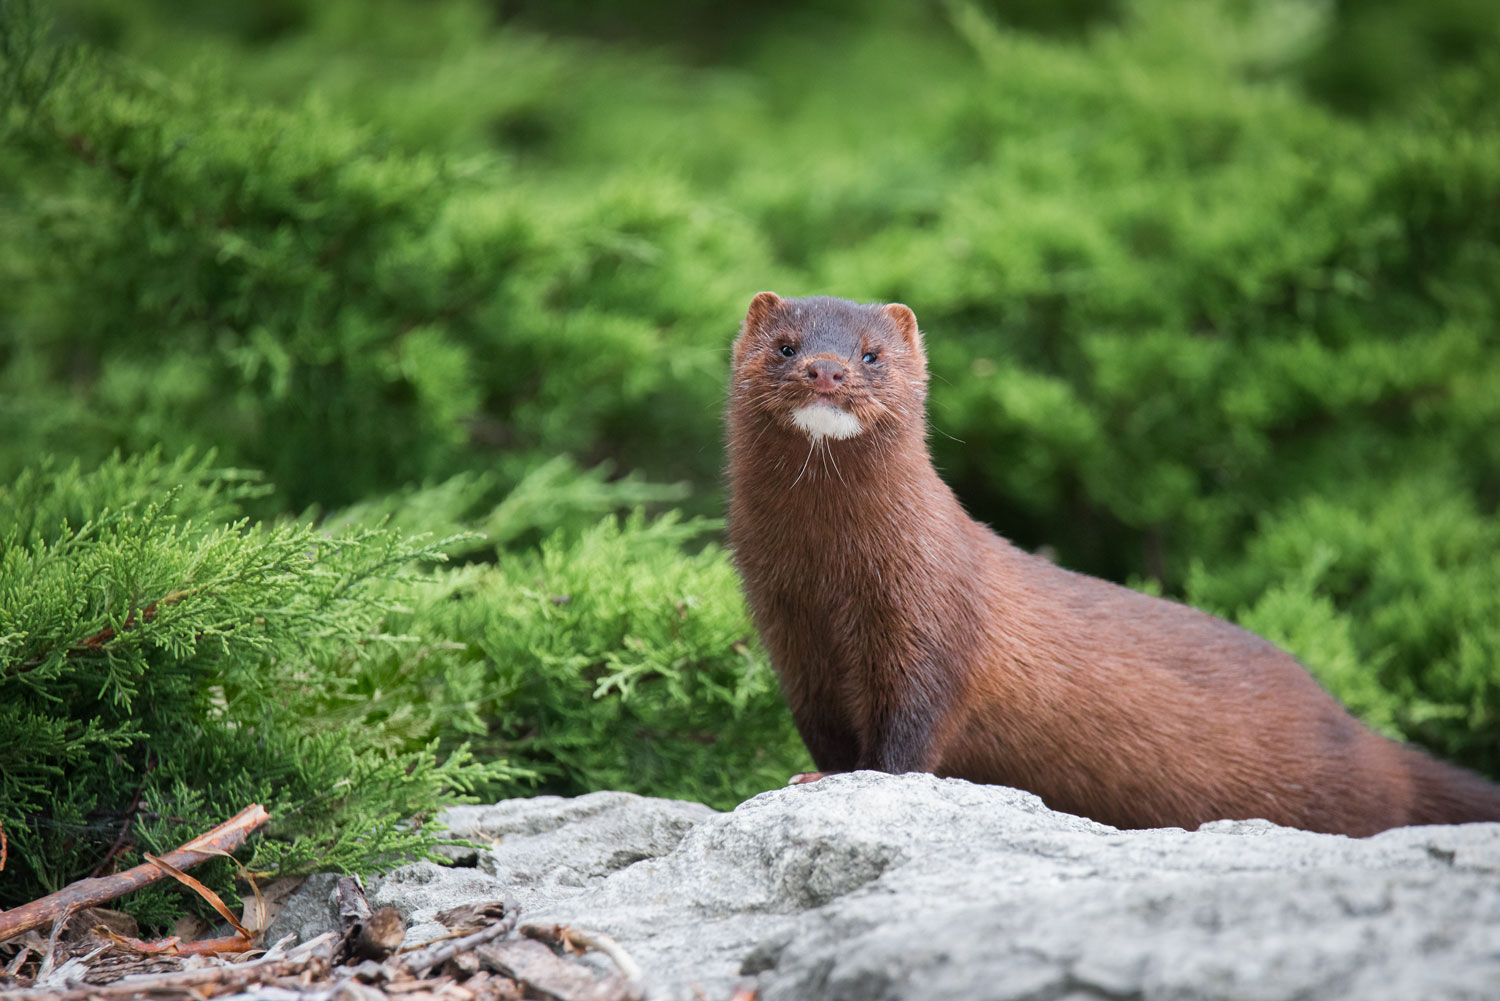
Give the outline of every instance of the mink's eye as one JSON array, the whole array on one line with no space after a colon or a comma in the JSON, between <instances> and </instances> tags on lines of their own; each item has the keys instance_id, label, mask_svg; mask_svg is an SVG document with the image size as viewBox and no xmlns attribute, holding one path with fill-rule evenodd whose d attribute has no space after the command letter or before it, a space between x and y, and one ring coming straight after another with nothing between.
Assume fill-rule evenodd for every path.
<instances>
[{"instance_id":1,"label":"mink's eye","mask_svg":"<svg viewBox=\"0 0 1500 1001\"><path fill-rule=\"evenodd\" d=\"M862 362L866 364L874 364L878 359L878 355L874 352L866 352L862 357Z\"/></svg>"},{"instance_id":2,"label":"mink's eye","mask_svg":"<svg viewBox=\"0 0 1500 1001\"><path fill-rule=\"evenodd\" d=\"M793 357L796 353L796 348L791 345L783 344L780 348L780 353L785 357Z\"/></svg>"}]
</instances>

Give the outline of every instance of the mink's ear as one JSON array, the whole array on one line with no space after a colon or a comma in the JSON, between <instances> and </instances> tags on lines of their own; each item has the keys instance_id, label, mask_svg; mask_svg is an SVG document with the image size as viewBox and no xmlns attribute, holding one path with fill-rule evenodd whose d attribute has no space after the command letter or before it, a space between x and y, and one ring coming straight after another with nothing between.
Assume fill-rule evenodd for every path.
<instances>
[{"instance_id":1,"label":"mink's ear","mask_svg":"<svg viewBox=\"0 0 1500 1001\"><path fill-rule=\"evenodd\" d=\"M918 327L917 320L912 310L904 304L894 303L883 306L882 310L914 355L925 363L925 354L922 337Z\"/></svg>"},{"instance_id":2,"label":"mink's ear","mask_svg":"<svg viewBox=\"0 0 1500 1001\"><path fill-rule=\"evenodd\" d=\"M773 317L779 313L784 305L784 300L774 292L764 291L757 294L753 299L748 310L744 326L746 332L760 331Z\"/></svg>"},{"instance_id":3,"label":"mink's ear","mask_svg":"<svg viewBox=\"0 0 1500 1001\"><path fill-rule=\"evenodd\" d=\"M733 346L733 366L737 370L748 352L753 336L763 330L781 311L785 304L783 299L774 292L765 291L759 293L753 298L740 333Z\"/></svg>"}]
</instances>

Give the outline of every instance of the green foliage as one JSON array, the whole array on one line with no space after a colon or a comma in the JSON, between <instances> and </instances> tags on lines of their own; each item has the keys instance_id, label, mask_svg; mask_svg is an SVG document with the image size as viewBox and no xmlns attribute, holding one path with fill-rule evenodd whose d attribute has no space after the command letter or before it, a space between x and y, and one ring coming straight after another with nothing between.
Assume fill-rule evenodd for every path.
<instances>
[{"instance_id":1,"label":"green foliage","mask_svg":"<svg viewBox=\"0 0 1500 1001\"><path fill-rule=\"evenodd\" d=\"M1500 421L1500 107L1494 19L1474 3L1175 0L847 5L839 0L709 24L668 0L630 20L618 3L496 6L473 0L281 0L270 6L60 0L51 36L14 1L0 12L0 483L48 452L92 463L113 451L217 449L226 464L267 470L275 491L227 478L195 522L218 530L231 507L267 515L306 510L301 528L241 528L224 546L268 532L352 533L384 514L406 532L483 530L451 551L488 564L433 572L382 631L416 639L368 644L304 718L371 723L371 738L407 754L472 740L562 790L610 784L729 802L793 766L794 750L738 606L724 557L670 521L587 528L612 509L671 501L701 515L719 510L726 351L746 302L757 289L908 301L929 331L935 460L971 510L1025 546L1050 545L1069 566L1199 601L1285 643L1373 724L1498 775L1495 710ZM167 493L165 481L129 493L141 514ZM520 773L484 780L487 795L514 789ZM327 560L364 559L324 541Z\"/></svg>"},{"instance_id":2,"label":"green foliage","mask_svg":"<svg viewBox=\"0 0 1500 1001\"><path fill-rule=\"evenodd\" d=\"M382 521L409 532L435 532L459 537L448 550L450 556L471 556L487 551L534 545L542 536L558 531L577 532L596 523L604 514L685 499L685 484L670 485L647 482L637 473L610 480L608 463L583 472L564 455L532 467L507 492L500 489L500 477L494 473L460 474L434 485L397 491L340 509L323 521L324 527L367 524Z\"/></svg>"},{"instance_id":3,"label":"green foliage","mask_svg":"<svg viewBox=\"0 0 1500 1001\"><path fill-rule=\"evenodd\" d=\"M701 446L715 433L720 356L696 336L714 325L727 332L753 262L754 235L730 214L681 213L682 190L667 177L649 185L603 186L586 199L539 195L493 154L457 155L408 150L313 98L287 110L255 102L202 73L177 81L98 55L56 81L42 100L14 88L4 95L10 155L0 154L0 177L16 189L18 208L0 213L0 279L21 305L0 321L0 475L11 475L32 456L47 450L90 456L162 445L170 452L211 441L227 460L265 470L290 504L343 505L382 490L497 463L508 476L560 451L633 465L649 457L657 473L708 475L719 459ZM659 432L664 423L694 428L689 449L669 447ZM745 260L739 280L720 266L734 255Z\"/></svg>"},{"instance_id":4,"label":"green foliage","mask_svg":"<svg viewBox=\"0 0 1500 1001\"><path fill-rule=\"evenodd\" d=\"M417 521L462 527L487 484L469 476L352 511L321 525L232 521L237 504L266 490L252 476L189 457L169 463L153 458L109 461L97 469L39 467L0 489L0 751L0 816L13 850L2 899L6 906L59 887L104 863L121 832L128 834L119 864L171 849L251 802L263 802L275 820L248 863L261 870L370 869L424 854L438 836L420 823L439 806L476 790L491 798L544 787L574 793L601 785L700 799L726 807L782 781L805 757L754 639L728 559L717 547L697 545L706 523L611 517L586 529L558 528L660 490L548 463L478 518L504 542L535 531L550 533L541 546L451 571L437 565L448 551L480 552L472 532L433 543L390 527ZM184 906L177 888L157 888L128 903L146 921L164 921ZM230 866L211 869L211 884L227 891ZM534 499L545 490L563 501L545 512Z\"/></svg>"},{"instance_id":5,"label":"green foliage","mask_svg":"<svg viewBox=\"0 0 1500 1001\"><path fill-rule=\"evenodd\" d=\"M1305 75L1313 92L1337 106L1361 112L1404 104L1458 66L1485 58L1493 59L1500 46L1500 20L1487 0L1429 0L1420 4L1388 0L1336 0L1334 24L1307 60Z\"/></svg>"},{"instance_id":6,"label":"green foliage","mask_svg":"<svg viewBox=\"0 0 1500 1001\"><path fill-rule=\"evenodd\" d=\"M483 478L464 477L340 512L324 526L363 524L377 515L391 525L484 526L486 538L471 534L446 548L483 561L435 573L384 628L412 639L361 667L361 678L322 710L331 720L372 720L412 744L437 738L443 747L469 747L481 758L500 758L522 772L479 783L478 795L495 798L534 789L571 795L602 787L699 800L726 809L810 767L741 599L738 582L726 553L703 537L718 524L668 515L649 521L638 509L625 519L597 514L659 497L659 489L627 478L604 484L598 471L580 473L556 461L533 470L492 509L475 506L488 495Z\"/></svg>"},{"instance_id":7,"label":"green foliage","mask_svg":"<svg viewBox=\"0 0 1500 1001\"><path fill-rule=\"evenodd\" d=\"M450 575L441 590L413 613L411 628L444 641L423 670L443 679L448 704L473 706L472 730L460 727L455 737L470 736L477 753L495 752L544 776L546 790L574 794L601 787L696 800L726 809L810 766L782 702L775 678L755 638L727 555L711 544L688 556L682 547L710 526L666 517L649 523L637 515L624 521L606 520L578 535L553 534L538 549Z\"/></svg>"},{"instance_id":8,"label":"green foliage","mask_svg":"<svg viewBox=\"0 0 1500 1001\"><path fill-rule=\"evenodd\" d=\"M86 875L105 861L116 838L125 832L123 861L139 862L139 851L167 851L257 800L276 820L249 864L262 868L370 868L394 859L425 854L434 836L411 824L478 781L519 774L501 761L477 768L462 747L436 756L433 747L400 740L370 717L331 727L321 711L400 641L379 628L419 581L410 564L442 559L441 547L375 527L328 535L304 526L222 522L245 480L202 461L110 461L97 471L49 468L28 471L0 491L0 734L0 812L11 850L2 896L7 907ZM155 890L131 903L148 920L181 911L173 890Z\"/></svg>"}]
</instances>

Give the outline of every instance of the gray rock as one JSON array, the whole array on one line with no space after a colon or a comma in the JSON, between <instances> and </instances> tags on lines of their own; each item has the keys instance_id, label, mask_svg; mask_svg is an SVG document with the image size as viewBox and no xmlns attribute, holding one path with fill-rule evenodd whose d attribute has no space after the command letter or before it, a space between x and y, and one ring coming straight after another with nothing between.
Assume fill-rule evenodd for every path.
<instances>
[{"instance_id":1,"label":"gray rock","mask_svg":"<svg viewBox=\"0 0 1500 1001\"><path fill-rule=\"evenodd\" d=\"M1049 810L1029 793L927 776L857 773L763 794L722 815L694 805L602 792L570 801L549 797L453 811L448 823L489 845L474 869L408 866L372 883L371 904L393 903L419 925L444 907L485 896L514 896L523 905L523 921L564 923L613 935L649 974L652 1001L726 998L738 983L755 982L764 1001L923 999L1280 999L1284 998L1453 999L1500 997L1500 824L1400 829L1362 840L1283 829L1262 821L1215 822L1198 830L1123 831Z\"/></svg>"},{"instance_id":2,"label":"gray rock","mask_svg":"<svg viewBox=\"0 0 1500 1001\"><path fill-rule=\"evenodd\" d=\"M489 845L495 850L479 854L478 868L505 882L524 909L537 899L554 899L595 885L607 876L643 860L668 855L694 826L716 812L699 803L650 799L623 792L599 792L571 799L551 796L512 800L485 807L464 806L447 811L442 818L454 836Z\"/></svg>"},{"instance_id":3,"label":"gray rock","mask_svg":"<svg viewBox=\"0 0 1500 1001\"><path fill-rule=\"evenodd\" d=\"M453 836L492 847L479 853L476 868L448 868L423 862L368 880L371 907L396 906L408 919L407 944L420 943L447 933L433 918L438 912L457 905L489 899L514 899L525 914L582 893L616 872L642 860L669 854L695 824L716 812L703 804L646 798L624 792L598 792L571 799L549 796L505 801L492 806L460 806L445 812L441 819Z\"/></svg>"},{"instance_id":4,"label":"gray rock","mask_svg":"<svg viewBox=\"0 0 1500 1001\"><path fill-rule=\"evenodd\" d=\"M269 946L288 934L296 934L298 942L305 942L337 927L338 922L336 906L331 902L331 895L339 876L333 873L320 873L309 876L285 901L265 930L264 940Z\"/></svg>"}]
</instances>

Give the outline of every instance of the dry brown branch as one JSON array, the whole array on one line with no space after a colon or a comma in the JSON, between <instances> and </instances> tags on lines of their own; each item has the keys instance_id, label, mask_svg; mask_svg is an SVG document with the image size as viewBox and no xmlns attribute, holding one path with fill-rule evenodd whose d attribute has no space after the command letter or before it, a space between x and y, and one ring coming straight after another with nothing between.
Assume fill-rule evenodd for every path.
<instances>
[{"instance_id":1,"label":"dry brown branch","mask_svg":"<svg viewBox=\"0 0 1500 1001\"><path fill-rule=\"evenodd\" d=\"M114 944L124 949L143 955L165 954L170 955L209 955L222 953L235 954L249 952L257 947L252 938L237 934L231 936L183 942L177 935L149 942L130 936L118 934L104 929L105 936Z\"/></svg>"},{"instance_id":2,"label":"dry brown branch","mask_svg":"<svg viewBox=\"0 0 1500 1001\"><path fill-rule=\"evenodd\" d=\"M160 607L172 605L188 596L191 592L184 590L171 592L156 602L149 604L141 611L139 622L151 622ZM72 650L97 650L118 634L112 627L107 627L76 645ZM136 614L131 610L121 627L121 631L133 628L137 623Z\"/></svg>"},{"instance_id":3,"label":"dry brown branch","mask_svg":"<svg viewBox=\"0 0 1500 1001\"><path fill-rule=\"evenodd\" d=\"M519 930L525 936L560 945L569 951L580 954L590 948L608 957L627 980L633 983L641 983L644 976L639 964L614 940L608 935L555 924L550 926L527 925Z\"/></svg>"},{"instance_id":4,"label":"dry brown branch","mask_svg":"<svg viewBox=\"0 0 1500 1001\"><path fill-rule=\"evenodd\" d=\"M138 620L135 610L131 610L122 624L120 631L131 629L140 622L151 622L161 607L175 604L193 593L190 589L172 592L142 609ZM71 646L64 653L69 657L98 650L118 635L114 627L107 627ZM41 654L10 669L8 673L18 675L34 670L46 662L47 654Z\"/></svg>"},{"instance_id":5,"label":"dry brown branch","mask_svg":"<svg viewBox=\"0 0 1500 1001\"><path fill-rule=\"evenodd\" d=\"M246 953L257 949L259 945L257 937L247 937L236 934L231 936L201 939L180 944L176 950L178 955L205 955Z\"/></svg>"},{"instance_id":6,"label":"dry brown branch","mask_svg":"<svg viewBox=\"0 0 1500 1001\"><path fill-rule=\"evenodd\" d=\"M175 935L155 940L147 941L131 935L115 932L106 927L96 927L95 932L120 948L140 955L175 954L182 943L181 937Z\"/></svg>"},{"instance_id":7,"label":"dry brown branch","mask_svg":"<svg viewBox=\"0 0 1500 1001\"><path fill-rule=\"evenodd\" d=\"M23 932L66 918L78 909L105 903L160 879L166 874L156 865L148 862L114 875L80 880L57 892L0 914L0 943ZM164 856L169 864L179 869L191 867L212 858L217 851L232 851L242 846L250 834L271 818L259 804L252 804L234 817Z\"/></svg>"},{"instance_id":8,"label":"dry brown branch","mask_svg":"<svg viewBox=\"0 0 1500 1001\"><path fill-rule=\"evenodd\" d=\"M261 960L240 964L154 974L133 975L107 985L93 985L47 994L48 1001L80 1001L137 998L164 993L176 993L186 996L203 996L203 987L236 988L253 983L263 983L281 978L298 976L307 973L320 976L327 972L327 958L323 955L308 955L297 959ZM35 1001L38 996L34 991L0 991L0 1001Z\"/></svg>"},{"instance_id":9,"label":"dry brown branch","mask_svg":"<svg viewBox=\"0 0 1500 1001\"><path fill-rule=\"evenodd\" d=\"M441 944L420 949L404 956L400 962L409 972L416 976L456 955L508 934L514 928L518 915L517 905L507 903L506 908L506 917L484 929L463 937L445 941Z\"/></svg>"},{"instance_id":10,"label":"dry brown branch","mask_svg":"<svg viewBox=\"0 0 1500 1001\"><path fill-rule=\"evenodd\" d=\"M588 965L557 955L547 944L530 938L519 938L485 945L476 950L486 968L510 978L523 986L523 997L548 1001L639 1001L642 995L640 987L617 975L602 976Z\"/></svg>"}]
</instances>

